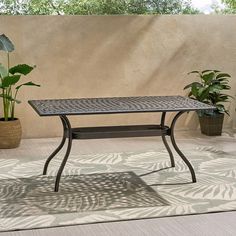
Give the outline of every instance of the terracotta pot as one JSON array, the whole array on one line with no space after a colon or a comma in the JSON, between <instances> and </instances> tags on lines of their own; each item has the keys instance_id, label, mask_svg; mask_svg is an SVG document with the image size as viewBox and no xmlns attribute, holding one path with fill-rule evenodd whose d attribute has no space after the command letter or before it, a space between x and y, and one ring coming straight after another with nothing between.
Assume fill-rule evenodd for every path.
<instances>
[{"instance_id":1,"label":"terracotta pot","mask_svg":"<svg viewBox=\"0 0 236 236\"><path fill-rule=\"evenodd\" d=\"M199 117L201 132L206 135L211 136L217 136L221 135L222 131L224 116L224 114L219 114L211 116L203 114L204 115L199 116Z\"/></svg>"},{"instance_id":2,"label":"terracotta pot","mask_svg":"<svg viewBox=\"0 0 236 236\"><path fill-rule=\"evenodd\" d=\"M0 149L15 148L19 146L20 144L22 133L21 125L19 119L15 119L10 121L4 121L4 119L0 119Z\"/></svg>"}]
</instances>

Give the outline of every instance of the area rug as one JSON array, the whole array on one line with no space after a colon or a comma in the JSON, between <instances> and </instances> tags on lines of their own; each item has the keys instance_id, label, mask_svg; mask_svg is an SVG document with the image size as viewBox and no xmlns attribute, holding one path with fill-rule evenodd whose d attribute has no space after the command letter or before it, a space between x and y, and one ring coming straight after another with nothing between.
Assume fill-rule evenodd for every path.
<instances>
[{"instance_id":1,"label":"area rug","mask_svg":"<svg viewBox=\"0 0 236 236\"><path fill-rule=\"evenodd\" d=\"M41 176L42 169L45 159L37 160L23 157L28 155L25 151L20 153L21 158L13 158L10 152L5 151L0 160L0 231L5 231L70 225L150 218L195 214L236 210L236 156L234 151L228 151L219 147L191 144L191 140L186 140L182 146L182 150L192 163L196 172L197 183L191 183L191 178L188 167L176 156L176 168L171 168L168 154L162 145L158 144L156 150L148 150L128 152L85 154L72 154L67 164L61 180L60 189L58 193L53 192L54 183L56 171L60 163L60 158L53 160L47 176ZM184 144L189 141L189 145Z\"/></svg>"}]
</instances>

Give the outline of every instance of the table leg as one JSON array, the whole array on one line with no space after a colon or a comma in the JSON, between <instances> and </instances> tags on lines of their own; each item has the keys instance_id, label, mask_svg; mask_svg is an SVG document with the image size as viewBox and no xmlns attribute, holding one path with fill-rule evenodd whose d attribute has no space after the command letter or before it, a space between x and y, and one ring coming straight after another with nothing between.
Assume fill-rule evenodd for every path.
<instances>
[{"instance_id":1,"label":"table leg","mask_svg":"<svg viewBox=\"0 0 236 236\"><path fill-rule=\"evenodd\" d=\"M53 158L62 148L64 146L67 135L67 125L63 117L60 116L61 121L63 126L63 136L60 144L59 145L48 158L45 163L43 171L43 175L46 175L47 173L48 166L50 162Z\"/></svg>"},{"instance_id":2,"label":"table leg","mask_svg":"<svg viewBox=\"0 0 236 236\"><path fill-rule=\"evenodd\" d=\"M173 154L167 142L166 137L166 135L163 131L161 135L162 139L162 140L169 154L171 163L171 167L175 167L175 163ZM165 120L166 112L163 112L161 118L161 128L164 129L165 125Z\"/></svg>"},{"instance_id":3,"label":"table leg","mask_svg":"<svg viewBox=\"0 0 236 236\"><path fill-rule=\"evenodd\" d=\"M174 129L177 119L186 111L180 111L182 112L178 112L174 118L173 118L170 129L171 132L170 136L172 144L174 148L178 154L182 159L188 167L191 173L192 178L192 182L196 182L196 178L194 170L192 165L191 164L182 152L181 152L176 143L174 135Z\"/></svg>"},{"instance_id":4,"label":"table leg","mask_svg":"<svg viewBox=\"0 0 236 236\"><path fill-rule=\"evenodd\" d=\"M57 174L56 178L55 187L54 191L57 192L58 192L59 188L59 186L61 175L63 171L65 166L70 153L72 144L72 131L70 123L67 117L66 116L62 116L62 118L64 121L67 127L67 131L68 143L67 149L64 157Z\"/></svg>"}]
</instances>

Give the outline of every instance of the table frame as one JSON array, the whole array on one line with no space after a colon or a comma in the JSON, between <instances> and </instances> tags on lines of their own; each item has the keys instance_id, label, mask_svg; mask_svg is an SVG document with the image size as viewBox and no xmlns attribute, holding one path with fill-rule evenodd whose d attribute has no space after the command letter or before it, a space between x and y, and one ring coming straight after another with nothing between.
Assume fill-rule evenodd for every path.
<instances>
[{"instance_id":1,"label":"table frame","mask_svg":"<svg viewBox=\"0 0 236 236\"><path fill-rule=\"evenodd\" d=\"M187 111L179 111L174 117L171 123L170 127L166 126L165 123L166 112L162 112L161 120L161 124L155 128L155 132L149 133L149 126L143 126L142 133L134 133L135 126L131 126L133 127L132 133L129 132L128 126L120 126L109 127L112 128L116 127L116 132L120 133L117 131L117 127L119 127L123 131L122 127L127 128L127 132L121 131L123 132L118 136L123 138L125 133L125 137L129 136L129 137L152 136L161 136L164 144L170 157L171 167L175 167L175 163L174 156L169 145L167 141L166 136L170 136L171 142L175 150L187 166L191 174L192 182L196 182L196 177L195 172L193 167L189 161L186 157L181 151L177 145L175 139L174 130L176 122L181 115ZM55 186L54 191L57 192L59 191L59 186L62 173L69 157L72 145L72 139L80 139L76 135L83 130L83 128L78 131L78 128L72 128L69 120L66 115L62 115L58 117L60 117L63 127L63 134L62 139L59 145L52 153L48 158L45 163L43 171L43 175L47 175L47 170L50 162L63 147L65 144L67 139L68 141L65 154L62 161L56 176ZM112 136L108 136L107 138L112 138ZM140 128L140 125L135 127ZM98 136L95 138L99 138Z\"/></svg>"},{"instance_id":2,"label":"table frame","mask_svg":"<svg viewBox=\"0 0 236 236\"><path fill-rule=\"evenodd\" d=\"M175 167L175 163L174 156L165 136L170 136L170 140L173 147L177 153L187 166L190 172L193 184L196 180L196 175L193 167L189 161L179 148L175 140L175 125L180 116L186 112L192 111L211 110L216 109L213 106L194 100L185 97L177 96L144 96L142 97L121 97L99 98L64 99L40 100L32 100L28 102L40 116L59 116L62 123L63 129L62 141L46 160L43 171L43 175L47 175L47 170L51 161L62 148L66 145L66 151L56 176L54 191L58 193L61 176L70 154L73 139L87 139L106 138L129 137L161 136L162 140L170 158L171 167ZM67 115L90 115L107 114L143 113L146 112L157 112L162 113L160 123L159 125L143 125L121 126L90 127L80 128L72 128ZM165 125L166 112L177 112L171 122L170 126Z\"/></svg>"}]
</instances>

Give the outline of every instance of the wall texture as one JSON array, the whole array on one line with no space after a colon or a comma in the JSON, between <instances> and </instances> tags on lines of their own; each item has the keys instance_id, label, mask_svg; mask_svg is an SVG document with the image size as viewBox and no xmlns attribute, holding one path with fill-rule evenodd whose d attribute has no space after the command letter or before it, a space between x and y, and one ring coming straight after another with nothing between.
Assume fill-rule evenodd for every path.
<instances>
[{"instance_id":1,"label":"wall texture","mask_svg":"<svg viewBox=\"0 0 236 236\"><path fill-rule=\"evenodd\" d=\"M183 16L0 16L0 33L5 33L14 42L16 50L11 56L12 65L18 63L36 64L37 68L28 76L23 79L26 81L31 80L40 84L42 88L22 88L19 98L23 101L17 108L17 116L21 119L24 137L51 137L61 135L61 126L58 118L40 118L27 103L28 99L70 98L118 96L157 95L186 95L186 91L183 91L183 86L195 78L188 76L188 72L193 70L216 69L222 70L232 75L232 95L236 94L236 34L235 30L236 16L206 16L202 15L190 16ZM120 115L71 117L72 125L77 126L89 126L119 124L154 123L159 123L159 114L130 114L128 115ZM194 130L199 128L196 115L190 112L179 121L177 128ZM224 128L232 128L236 122L235 101L230 102L231 117L225 118ZM0 61L6 63L6 58L1 51ZM167 118L168 122L174 114L170 114Z\"/></svg>"}]
</instances>

